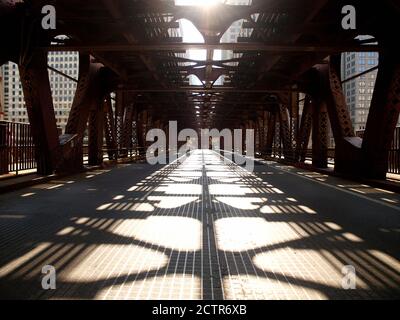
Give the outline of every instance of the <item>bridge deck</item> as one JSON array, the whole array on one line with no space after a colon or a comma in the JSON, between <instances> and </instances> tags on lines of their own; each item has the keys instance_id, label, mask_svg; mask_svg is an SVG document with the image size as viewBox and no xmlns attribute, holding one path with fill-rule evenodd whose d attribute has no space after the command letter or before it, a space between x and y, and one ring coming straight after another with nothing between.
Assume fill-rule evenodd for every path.
<instances>
[{"instance_id":1,"label":"bridge deck","mask_svg":"<svg viewBox=\"0 0 400 320\"><path fill-rule=\"evenodd\" d=\"M400 297L400 236L400 195L339 179L281 166L275 163L257 164L253 175L238 166L225 164L217 154L210 151L197 151L181 164L153 167L146 164L135 164L80 175L0 196L0 298L25 298L144 299L298 299L389 298ZM41 287L41 270L44 265L53 265L57 271L57 290L44 292ZM342 290L342 267L349 264L355 267L357 278L357 290Z\"/></svg>"}]
</instances>

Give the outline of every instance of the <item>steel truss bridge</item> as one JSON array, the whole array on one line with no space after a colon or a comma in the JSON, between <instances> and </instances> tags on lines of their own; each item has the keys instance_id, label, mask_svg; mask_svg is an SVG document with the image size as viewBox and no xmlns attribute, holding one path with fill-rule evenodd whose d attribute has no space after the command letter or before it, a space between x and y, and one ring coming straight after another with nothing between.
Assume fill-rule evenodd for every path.
<instances>
[{"instance_id":1,"label":"steel truss bridge","mask_svg":"<svg viewBox=\"0 0 400 320\"><path fill-rule=\"evenodd\" d=\"M256 151L268 156L277 142L281 143L285 158L296 162L303 161L312 135L312 162L315 167L326 168L328 159L328 138L331 127L335 142L335 170L340 173L367 178L385 179L388 165L388 156L400 110L400 70L398 38L400 5L395 0L383 0L377 4L364 1L318 0L254 0L247 6L218 5L211 10L188 6L177 6L171 0L90 0L86 1L70 0L27 0L23 1L1 0L0 5L0 35L2 40L0 65L10 60L18 64L28 113L35 145L39 174L77 170L83 166L83 135L89 129L89 164L101 164L103 160L103 141L105 137L109 151L127 147L134 135L137 148L146 148L146 132L151 128L167 129L169 121L178 121L180 128L254 129L256 134ZM362 139L356 136L343 92L340 65L342 52L379 51L379 70L367 125ZM59 137L48 76L47 54L51 51L79 51L79 79L65 134ZM204 43L184 43L179 31L179 23L183 18L191 21L204 38ZM222 43L221 38L234 21L243 20L242 28L253 30L248 37L239 37L236 43ZM357 30L343 30L341 7L352 4L357 10ZM58 24L56 30L43 30L41 9L46 5L55 5ZM205 61L192 60L184 54L191 49L207 50ZM213 60L213 50L228 50L234 53L233 59ZM188 76L196 76L203 85L192 86ZM359 40L358 35L370 35L369 40ZM222 86L217 84L221 76L225 79Z\"/></svg>"}]
</instances>

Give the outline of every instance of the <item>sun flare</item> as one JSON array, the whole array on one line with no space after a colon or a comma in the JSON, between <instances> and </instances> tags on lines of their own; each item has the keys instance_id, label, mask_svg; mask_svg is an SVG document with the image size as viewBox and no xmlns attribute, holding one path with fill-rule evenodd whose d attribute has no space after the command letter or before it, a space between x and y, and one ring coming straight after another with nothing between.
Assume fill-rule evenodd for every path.
<instances>
[{"instance_id":1,"label":"sun flare","mask_svg":"<svg viewBox=\"0 0 400 320\"><path fill-rule=\"evenodd\" d=\"M223 2L222 0L176 0L176 3L177 5L198 6L206 8L212 7Z\"/></svg>"},{"instance_id":2,"label":"sun flare","mask_svg":"<svg viewBox=\"0 0 400 320\"><path fill-rule=\"evenodd\" d=\"M198 5L200 6L207 7L211 7L216 5L222 2L219 0L200 0L202 1L198 1Z\"/></svg>"}]
</instances>

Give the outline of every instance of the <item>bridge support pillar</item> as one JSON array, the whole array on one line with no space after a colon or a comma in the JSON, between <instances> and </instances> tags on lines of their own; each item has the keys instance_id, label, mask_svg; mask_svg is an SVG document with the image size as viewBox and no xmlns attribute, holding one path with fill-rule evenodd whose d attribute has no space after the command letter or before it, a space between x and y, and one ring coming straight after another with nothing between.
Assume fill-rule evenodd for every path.
<instances>
[{"instance_id":1,"label":"bridge support pillar","mask_svg":"<svg viewBox=\"0 0 400 320\"><path fill-rule=\"evenodd\" d=\"M104 111L104 102L100 101L99 100L98 104L94 105L90 112L89 121L89 127L88 161L89 165L98 165L102 164L103 160L103 147L104 117L105 116Z\"/></svg>"},{"instance_id":2,"label":"bridge support pillar","mask_svg":"<svg viewBox=\"0 0 400 320\"><path fill-rule=\"evenodd\" d=\"M242 147L241 151L244 156L246 153L246 131L248 128L248 124L246 120L242 125L242 139L241 144L242 142Z\"/></svg>"},{"instance_id":3,"label":"bridge support pillar","mask_svg":"<svg viewBox=\"0 0 400 320\"><path fill-rule=\"evenodd\" d=\"M247 121L247 126L246 126L248 130L253 131L253 135L254 139L253 144L254 142L253 150L255 153L257 141L257 121L252 119L251 119ZM249 155L249 151L248 148L250 145L250 141L247 140L247 134L245 131L244 137L246 149L246 155Z\"/></svg>"},{"instance_id":4,"label":"bridge support pillar","mask_svg":"<svg viewBox=\"0 0 400 320\"><path fill-rule=\"evenodd\" d=\"M264 150L265 141L264 136L264 130L265 126L264 121L264 116L265 116L264 112L259 112L256 121L256 145L255 152L258 153L262 154L262 153Z\"/></svg>"},{"instance_id":5,"label":"bridge support pillar","mask_svg":"<svg viewBox=\"0 0 400 320\"><path fill-rule=\"evenodd\" d=\"M24 94L25 102L29 119L32 129L33 138L36 146L35 154L37 162L37 170L38 174L45 175L52 174L56 168L60 157L60 148L58 130L57 128L47 67L47 53L40 51L35 51L24 61L19 65L19 70Z\"/></svg>"},{"instance_id":6,"label":"bridge support pillar","mask_svg":"<svg viewBox=\"0 0 400 320\"><path fill-rule=\"evenodd\" d=\"M279 113L280 131L280 135L282 139L283 147L283 154L286 160L291 161L289 160L293 160L293 154L291 138L290 129L290 124L288 112L286 104L280 104L279 107Z\"/></svg>"},{"instance_id":7,"label":"bridge support pillar","mask_svg":"<svg viewBox=\"0 0 400 320\"><path fill-rule=\"evenodd\" d=\"M270 112L269 114L267 130L266 147L266 156L272 156L274 141L274 139L276 131L276 113L274 112Z\"/></svg>"},{"instance_id":8,"label":"bridge support pillar","mask_svg":"<svg viewBox=\"0 0 400 320\"><path fill-rule=\"evenodd\" d=\"M323 90L327 102L330 121L334 138L335 138L335 170L337 173L355 176L359 175L361 148L361 139L355 136L350 114L343 91L340 74L341 55L336 56L331 56L329 60L329 64L325 66L323 73L326 86L326 91Z\"/></svg>"},{"instance_id":9,"label":"bridge support pillar","mask_svg":"<svg viewBox=\"0 0 400 320\"><path fill-rule=\"evenodd\" d=\"M400 112L400 64L398 58L399 52L395 50L386 50L380 56L379 70L366 128L363 140L355 135L343 92L339 74L340 64L339 56L330 57L329 64L321 65L316 68L318 75L314 84L318 88L313 96L326 103L333 134L335 139L336 148L335 157L335 171L342 174L366 178L385 179L388 166L388 154ZM314 122L313 131L316 127Z\"/></svg>"},{"instance_id":10,"label":"bridge support pillar","mask_svg":"<svg viewBox=\"0 0 400 320\"><path fill-rule=\"evenodd\" d=\"M133 135L133 122L135 118L135 115L136 111L133 102L128 103L125 108L125 113L123 123L123 127L121 139L122 146L123 152L123 156L128 156L129 152L129 150L132 150L133 145L132 141Z\"/></svg>"},{"instance_id":11,"label":"bridge support pillar","mask_svg":"<svg viewBox=\"0 0 400 320\"><path fill-rule=\"evenodd\" d=\"M311 132L313 120L313 108L311 98L310 96L306 96L305 98L299 132L297 136L296 153L296 160L301 162L305 162L309 143L310 139Z\"/></svg>"},{"instance_id":12,"label":"bridge support pillar","mask_svg":"<svg viewBox=\"0 0 400 320\"><path fill-rule=\"evenodd\" d=\"M290 94L290 110L289 114L290 120L290 135L291 147L294 159L292 160L296 160L296 156L297 138L299 131L300 122L299 121L299 94L297 92Z\"/></svg>"},{"instance_id":13,"label":"bridge support pillar","mask_svg":"<svg viewBox=\"0 0 400 320\"><path fill-rule=\"evenodd\" d=\"M380 55L379 63L380 67L378 73L374 94L372 100L362 146L363 162L363 173L370 178L381 179L385 179L388 167L388 153L394 136L394 132L398 121L400 109L400 64L399 60L400 52L395 50L388 50Z\"/></svg>"},{"instance_id":14,"label":"bridge support pillar","mask_svg":"<svg viewBox=\"0 0 400 320\"><path fill-rule=\"evenodd\" d=\"M116 137L117 149L121 151L122 145L122 136L124 123L125 101L125 95L123 91L118 90L116 93L115 113L115 117L114 121L115 125Z\"/></svg>"},{"instance_id":15,"label":"bridge support pillar","mask_svg":"<svg viewBox=\"0 0 400 320\"><path fill-rule=\"evenodd\" d=\"M330 57L327 64L320 65L315 68L316 74L314 81L312 98L313 97L314 102L318 100L318 104L322 104L323 119L317 121L314 115L313 132L323 130L327 132L323 142L326 146L326 154L327 152L327 143L329 128L329 122L330 124L335 141L335 172L356 175L359 166L360 144L360 139L355 137L351 119L345 97L343 93L340 75L340 55ZM316 128L317 123L324 127ZM325 159L320 164L325 165ZM322 148L317 145L316 148Z\"/></svg>"},{"instance_id":16,"label":"bridge support pillar","mask_svg":"<svg viewBox=\"0 0 400 320\"><path fill-rule=\"evenodd\" d=\"M329 122L328 115L327 106L325 102L320 102L314 105L313 116L312 144L312 163L314 167L321 168L328 168L328 142Z\"/></svg>"},{"instance_id":17,"label":"bridge support pillar","mask_svg":"<svg viewBox=\"0 0 400 320\"><path fill-rule=\"evenodd\" d=\"M155 122L154 117L152 113L151 109L147 111L147 116L146 127L144 133L145 149L150 145L146 140L146 138L147 134L150 129L154 128L154 124Z\"/></svg>"},{"instance_id":18,"label":"bridge support pillar","mask_svg":"<svg viewBox=\"0 0 400 320\"><path fill-rule=\"evenodd\" d=\"M64 160L59 170L65 172L75 172L83 169L83 140L88 120L90 121L89 135L90 133L89 146L90 161L94 164L99 164L99 145L102 144L102 137L100 143L100 136L103 136L97 132L103 127L99 123L103 121L102 110L105 93L104 79L102 72L103 65L91 62L91 56L84 54L80 54L79 73L79 80L73 103L71 109L66 129L66 135L75 136L75 141L72 148L64 150Z\"/></svg>"},{"instance_id":19,"label":"bridge support pillar","mask_svg":"<svg viewBox=\"0 0 400 320\"><path fill-rule=\"evenodd\" d=\"M117 143L115 126L113 109L112 108L112 104L111 97L112 96L108 95L107 96L104 103L104 129L108 154L110 160L116 160L117 158Z\"/></svg>"},{"instance_id":20,"label":"bridge support pillar","mask_svg":"<svg viewBox=\"0 0 400 320\"><path fill-rule=\"evenodd\" d=\"M268 113L267 111L263 111L262 113L262 117L260 120L260 127L261 131L260 136L261 134L260 143L260 151L262 156L264 156L266 154L267 144L266 146L267 141L266 141L268 126Z\"/></svg>"},{"instance_id":21,"label":"bridge support pillar","mask_svg":"<svg viewBox=\"0 0 400 320\"><path fill-rule=\"evenodd\" d=\"M138 112L137 121L137 144L140 149L140 153L144 150L146 143L146 134L148 118L148 110L144 110L139 113Z\"/></svg>"}]
</instances>

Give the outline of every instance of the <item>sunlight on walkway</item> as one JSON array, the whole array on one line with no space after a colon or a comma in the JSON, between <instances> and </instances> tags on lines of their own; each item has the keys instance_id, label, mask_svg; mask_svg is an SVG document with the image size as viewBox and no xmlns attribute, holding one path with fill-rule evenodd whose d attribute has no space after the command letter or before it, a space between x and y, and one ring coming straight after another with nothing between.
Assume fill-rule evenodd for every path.
<instances>
[{"instance_id":1,"label":"sunlight on walkway","mask_svg":"<svg viewBox=\"0 0 400 320\"><path fill-rule=\"evenodd\" d=\"M369 245L361 236L332 221L323 220L317 209L289 194L255 174L224 160L218 153L198 150L181 163L168 165L131 185L127 174L124 189L109 190L90 210L84 210L72 202L68 210L68 220L53 221L51 214L47 215L49 222L44 228L33 214L29 226L22 227L17 223L29 216L29 212L19 212L18 219L6 219L6 212L0 211L8 231L0 230L3 235L8 235L17 249L8 256L2 256L0 268L0 284L19 297L39 298L136 299L333 299L342 298L380 298L398 296L400 285L400 262L389 254ZM40 269L46 264L55 266L58 274L57 290L51 292L40 290ZM357 272L357 290L342 289L343 266L353 265ZM62 192L66 186L72 190L81 182L74 180L72 184L64 183L57 189L46 189L42 192ZM40 205L40 195L25 198L32 207ZM110 171L98 176L105 180L111 179L114 173ZM129 166L119 170L130 170Z\"/></svg>"}]
</instances>

